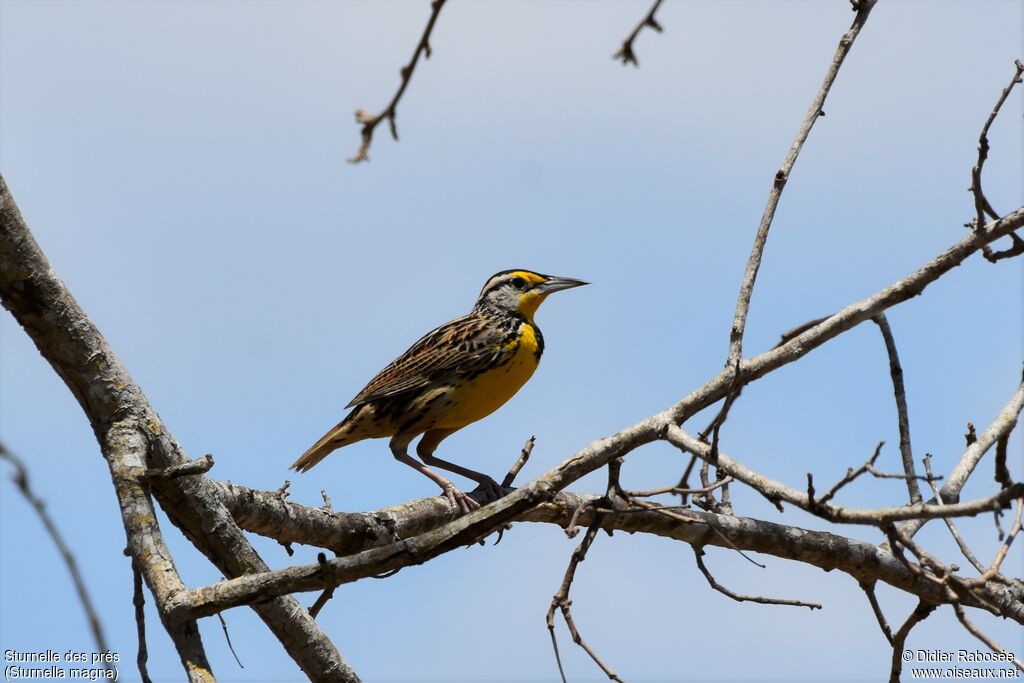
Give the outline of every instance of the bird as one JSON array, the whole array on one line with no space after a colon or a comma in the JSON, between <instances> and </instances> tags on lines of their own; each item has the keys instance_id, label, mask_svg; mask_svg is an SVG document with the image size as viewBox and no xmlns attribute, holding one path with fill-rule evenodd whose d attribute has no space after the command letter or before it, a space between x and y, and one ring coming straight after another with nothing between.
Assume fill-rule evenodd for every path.
<instances>
[{"instance_id":1,"label":"bird","mask_svg":"<svg viewBox=\"0 0 1024 683\"><path fill-rule=\"evenodd\" d=\"M352 410L292 464L291 469L305 473L335 450L366 439L390 437L389 447L394 458L420 472L440 487L452 506L467 514L481 505L429 466L445 470L476 481L488 500L503 496L503 491L491 477L433 455L443 439L494 412L519 391L535 372L544 349L544 338L533 318L539 306L551 293L590 284L581 280L547 275L524 269L499 271L485 282L471 311L428 332L375 376L344 408ZM422 435L415 451L422 463L407 454L410 443Z\"/></svg>"}]
</instances>

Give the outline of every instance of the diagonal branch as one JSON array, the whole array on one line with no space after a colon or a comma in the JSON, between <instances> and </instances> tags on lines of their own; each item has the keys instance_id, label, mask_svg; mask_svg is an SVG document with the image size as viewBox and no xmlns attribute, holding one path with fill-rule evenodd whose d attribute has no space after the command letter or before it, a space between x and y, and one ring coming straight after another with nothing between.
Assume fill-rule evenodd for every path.
<instances>
[{"instance_id":1,"label":"diagonal branch","mask_svg":"<svg viewBox=\"0 0 1024 683\"><path fill-rule=\"evenodd\" d=\"M361 136L363 141L356 155L348 159L348 163L358 163L369 160L368 152L371 145L375 128L382 120L387 120L393 139L398 140L396 120L397 105L409 84L413 73L421 55L428 59L431 55L431 49L429 39L440 12L447 0L432 0L431 7L431 14L419 41L415 49L410 62L400 70L401 81L398 89L384 110L377 115L373 115L362 109L358 109L355 113L356 122L362 124Z\"/></svg>"},{"instance_id":2,"label":"diagonal branch","mask_svg":"<svg viewBox=\"0 0 1024 683\"><path fill-rule=\"evenodd\" d=\"M895 644L892 632L878 601L875 591L875 582L869 581L860 581L859 584L867 598L881 630L891 647Z\"/></svg>"},{"instance_id":3,"label":"diagonal branch","mask_svg":"<svg viewBox=\"0 0 1024 683\"><path fill-rule=\"evenodd\" d=\"M810 106L782 165L774 176L773 183L746 267L737 302L731 330L727 367L735 364L742 356L742 344L751 297L768 235L781 195L800 152L818 118L824 115L823 106L840 68L877 0L855 0L853 4L856 11L856 15L850 28L842 37L820 88Z\"/></svg>"},{"instance_id":4,"label":"diagonal branch","mask_svg":"<svg viewBox=\"0 0 1024 683\"><path fill-rule=\"evenodd\" d=\"M617 52L613 54L612 58L622 61L622 65L633 64L635 68L639 66L637 58L633 48L634 43L640 33L645 27L650 28L659 33L663 32L663 28L655 18L655 14L664 0L655 0L653 4L645 15L625 40Z\"/></svg>"},{"instance_id":5,"label":"diagonal branch","mask_svg":"<svg viewBox=\"0 0 1024 683\"><path fill-rule=\"evenodd\" d=\"M968 445L957 464L939 491L942 500L947 503L959 501L960 492L984 455L990 448L1013 430L1024 405L1024 377L1020 385L986 430ZM924 519L910 522L901 528L912 537L924 524ZM927 504L931 505L938 501L934 496Z\"/></svg>"},{"instance_id":6,"label":"diagonal branch","mask_svg":"<svg viewBox=\"0 0 1024 683\"><path fill-rule=\"evenodd\" d=\"M1024 662L1014 656L1004 647L985 634L979 629L969 620L961 606L957 603L953 603L953 608L958 619L964 627L968 631L987 646L994 652L1000 654L1006 654L1012 657L1008 660L1018 669L1024 672Z\"/></svg>"},{"instance_id":7,"label":"diagonal branch","mask_svg":"<svg viewBox=\"0 0 1024 683\"><path fill-rule=\"evenodd\" d=\"M159 527L147 484L171 520L228 577L267 569L218 499L215 488L202 474L149 481L147 470L172 468L188 460L117 356L54 272L26 226L4 180L0 176L0 298L73 393L88 418L110 468L132 557L138 560L146 583L152 592L164 626L174 641L190 680L213 680L195 621L172 614L171 603L185 591ZM252 606L307 675L318 680L346 682L359 680L330 641L293 597L284 597Z\"/></svg>"}]
</instances>

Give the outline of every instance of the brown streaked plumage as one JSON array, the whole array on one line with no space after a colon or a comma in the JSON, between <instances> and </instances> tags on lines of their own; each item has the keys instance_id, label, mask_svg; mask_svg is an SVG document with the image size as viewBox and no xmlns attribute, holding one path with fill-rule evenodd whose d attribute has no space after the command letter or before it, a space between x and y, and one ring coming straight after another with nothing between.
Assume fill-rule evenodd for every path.
<instances>
[{"instance_id":1,"label":"brown streaked plumage","mask_svg":"<svg viewBox=\"0 0 1024 683\"><path fill-rule=\"evenodd\" d=\"M522 269L498 273L488 280L471 312L431 331L374 377L346 407L354 409L310 448L291 467L304 473L337 448L369 438L391 437L390 448L395 458L421 472L440 486L452 503L464 511L480 506L456 488L451 482L407 455L408 443L423 434L415 452L423 462L477 481L490 495L501 495L500 487L488 476L433 456L439 442L459 429L490 414L515 394L534 372L543 350L543 338L532 318L538 306L552 292L587 284L578 280L548 276Z\"/></svg>"}]
</instances>

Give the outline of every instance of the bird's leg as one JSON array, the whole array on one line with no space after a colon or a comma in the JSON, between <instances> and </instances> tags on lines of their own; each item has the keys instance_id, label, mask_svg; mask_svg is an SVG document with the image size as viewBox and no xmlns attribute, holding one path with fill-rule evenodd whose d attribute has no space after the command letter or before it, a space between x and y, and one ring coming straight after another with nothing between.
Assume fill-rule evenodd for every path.
<instances>
[{"instance_id":1,"label":"bird's leg","mask_svg":"<svg viewBox=\"0 0 1024 683\"><path fill-rule=\"evenodd\" d=\"M441 440L451 434L454 430L432 430L425 433L417 446L417 454L424 463L459 475L479 483L477 489L486 494L489 500L496 500L504 496L505 492L494 479L485 474L458 465L437 457L432 454Z\"/></svg>"},{"instance_id":2,"label":"bird's leg","mask_svg":"<svg viewBox=\"0 0 1024 683\"><path fill-rule=\"evenodd\" d=\"M397 460L415 469L439 485L451 504L456 507L464 513L480 508L480 504L461 491L449 480L431 470L408 455L407 450L408 442L403 443L392 441L391 446L392 453Z\"/></svg>"}]
</instances>

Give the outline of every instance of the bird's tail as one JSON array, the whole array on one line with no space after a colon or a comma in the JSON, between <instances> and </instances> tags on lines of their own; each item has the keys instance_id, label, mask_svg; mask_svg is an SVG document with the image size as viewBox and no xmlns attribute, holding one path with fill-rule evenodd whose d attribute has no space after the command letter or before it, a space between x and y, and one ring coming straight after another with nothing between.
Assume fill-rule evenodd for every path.
<instances>
[{"instance_id":1,"label":"bird's tail","mask_svg":"<svg viewBox=\"0 0 1024 683\"><path fill-rule=\"evenodd\" d=\"M308 471L333 451L346 445L362 440L365 436L353 434L354 416L359 412L357 408L323 436L289 467L302 473Z\"/></svg>"}]
</instances>

